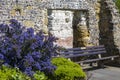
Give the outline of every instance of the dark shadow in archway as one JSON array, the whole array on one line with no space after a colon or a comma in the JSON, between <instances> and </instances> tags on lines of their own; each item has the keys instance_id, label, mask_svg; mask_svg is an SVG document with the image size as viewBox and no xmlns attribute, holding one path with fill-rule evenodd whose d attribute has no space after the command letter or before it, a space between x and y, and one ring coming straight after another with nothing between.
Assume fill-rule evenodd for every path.
<instances>
[{"instance_id":1,"label":"dark shadow in archway","mask_svg":"<svg viewBox=\"0 0 120 80\"><path fill-rule=\"evenodd\" d=\"M75 48L75 47L85 47L85 46L88 46L86 45L87 44L87 41L85 42L85 40L84 37L88 37L89 35L88 27L89 25L88 25L87 19L88 19L88 10L75 10L73 14L73 21L72 24L73 24L73 46ZM82 21L86 21L86 25L80 25L79 27L78 24L80 24ZM83 16L81 16L81 14L84 14L85 20L82 19ZM86 44L85 44L86 43Z\"/></svg>"},{"instance_id":2,"label":"dark shadow in archway","mask_svg":"<svg viewBox=\"0 0 120 80\"><path fill-rule=\"evenodd\" d=\"M72 21L73 27L73 46L74 48L79 46L78 41L79 34L77 29L77 25L79 22L80 17L78 16L77 16L79 12L80 11L74 11L73 18L73 23Z\"/></svg>"}]
</instances>

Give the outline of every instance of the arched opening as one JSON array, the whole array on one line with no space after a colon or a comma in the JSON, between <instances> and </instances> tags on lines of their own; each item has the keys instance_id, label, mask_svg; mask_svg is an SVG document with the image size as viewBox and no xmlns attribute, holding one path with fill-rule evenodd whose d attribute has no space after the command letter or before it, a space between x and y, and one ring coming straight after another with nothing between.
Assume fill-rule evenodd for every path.
<instances>
[{"instance_id":1,"label":"arched opening","mask_svg":"<svg viewBox=\"0 0 120 80\"><path fill-rule=\"evenodd\" d=\"M85 47L90 45L90 34L88 28L89 24L88 26L88 22L89 18L88 20L88 14L87 10L79 10L81 11L78 10L76 11L74 11L73 22L73 46L76 47Z\"/></svg>"}]
</instances>

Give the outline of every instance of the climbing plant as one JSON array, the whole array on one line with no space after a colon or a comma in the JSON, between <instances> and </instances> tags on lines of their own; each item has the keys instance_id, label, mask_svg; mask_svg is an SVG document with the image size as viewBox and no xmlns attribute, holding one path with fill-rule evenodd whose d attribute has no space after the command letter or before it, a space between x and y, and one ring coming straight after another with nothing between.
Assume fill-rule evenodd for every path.
<instances>
[{"instance_id":1,"label":"climbing plant","mask_svg":"<svg viewBox=\"0 0 120 80\"><path fill-rule=\"evenodd\" d=\"M117 7L118 7L120 13L120 0L116 0L115 2Z\"/></svg>"}]
</instances>

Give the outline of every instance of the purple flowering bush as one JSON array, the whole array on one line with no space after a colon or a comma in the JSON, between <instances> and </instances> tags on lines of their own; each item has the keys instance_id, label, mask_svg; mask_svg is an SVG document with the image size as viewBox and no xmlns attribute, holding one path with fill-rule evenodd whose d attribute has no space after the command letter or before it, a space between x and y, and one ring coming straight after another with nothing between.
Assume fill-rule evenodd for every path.
<instances>
[{"instance_id":1,"label":"purple flowering bush","mask_svg":"<svg viewBox=\"0 0 120 80\"><path fill-rule=\"evenodd\" d=\"M51 57L55 52L57 47L53 45L53 43L55 40L55 38L54 37L50 35L46 36L40 31L39 33L35 33L33 29L31 28L26 29L25 27L20 24L17 20L11 19L10 22L10 24L0 24L0 65L4 65L8 66L15 67L19 68L20 70L21 71L25 73L30 76L34 76L32 75L37 71L41 71L48 75L54 72L55 67L51 62Z\"/></svg>"}]
</instances>

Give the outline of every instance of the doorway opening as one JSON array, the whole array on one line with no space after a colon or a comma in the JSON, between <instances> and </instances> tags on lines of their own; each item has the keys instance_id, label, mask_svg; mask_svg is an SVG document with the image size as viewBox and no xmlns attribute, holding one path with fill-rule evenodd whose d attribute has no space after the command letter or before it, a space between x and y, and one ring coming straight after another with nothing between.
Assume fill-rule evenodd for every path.
<instances>
[{"instance_id":1,"label":"doorway opening","mask_svg":"<svg viewBox=\"0 0 120 80\"><path fill-rule=\"evenodd\" d=\"M89 24L88 26L88 22L89 18L88 20L88 15L87 11L83 10L84 11L76 11L74 12L73 23L73 47L84 47L92 45L90 43L90 36L88 28Z\"/></svg>"},{"instance_id":2,"label":"doorway opening","mask_svg":"<svg viewBox=\"0 0 120 80\"><path fill-rule=\"evenodd\" d=\"M52 34L59 39L57 40L56 44L59 44L57 45L62 46L66 48L79 47L84 47L89 45L89 43L90 37L88 29L88 16L87 11L83 10L48 10L48 28L51 34Z\"/></svg>"}]
</instances>

